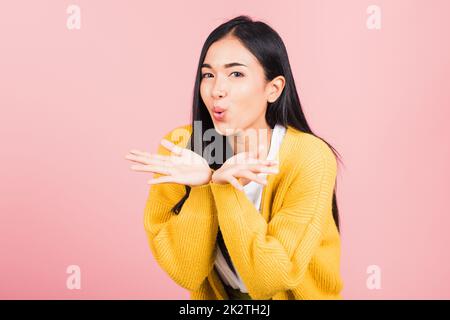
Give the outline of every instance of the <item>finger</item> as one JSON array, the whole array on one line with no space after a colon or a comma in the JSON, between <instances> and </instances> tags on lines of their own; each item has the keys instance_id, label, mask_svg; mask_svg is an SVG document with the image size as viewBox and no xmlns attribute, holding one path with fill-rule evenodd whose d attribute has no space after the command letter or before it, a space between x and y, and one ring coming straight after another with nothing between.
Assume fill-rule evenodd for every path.
<instances>
[{"instance_id":1,"label":"finger","mask_svg":"<svg viewBox=\"0 0 450 320\"><path fill-rule=\"evenodd\" d=\"M162 145L173 153L177 155L181 155L182 151L182 148L179 147L174 144L170 141L166 139L162 139L161 141L161 145Z\"/></svg>"},{"instance_id":2,"label":"finger","mask_svg":"<svg viewBox=\"0 0 450 320\"><path fill-rule=\"evenodd\" d=\"M131 154L125 155L125 159L138 163L143 164L149 165L147 164L164 165L169 165L173 164L170 161L170 157L168 157L156 154L140 155L129 153Z\"/></svg>"},{"instance_id":3,"label":"finger","mask_svg":"<svg viewBox=\"0 0 450 320\"><path fill-rule=\"evenodd\" d=\"M149 159L148 162L148 164L164 166L169 167L173 167L174 165L174 163L170 161L155 159Z\"/></svg>"},{"instance_id":4,"label":"finger","mask_svg":"<svg viewBox=\"0 0 450 320\"><path fill-rule=\"evenodd\" d=\"M246 159L248 158L248 152L244 152L246 151L238 153L227 160L231 164L241 164L246 163Z\"/></svg>"},{"instance_id":5,"label":"finger","mask_svg":"<svg viewBox=\"0 0 450 320\"><path fill-rule=\"evenodd\" d=\"M144 152L137 150L133 149L135 150L130 150L130 154L134 155L147 157L151 159L156 159L164 161L168 161L170 160L170 156L166 156L158 154L149 154L151 153Z\"/></svg>"},{"instance_id":6,"label":"finger","mask_svg":"<svg viewBox=\"0 0 450 320\"><path fill-rule=\"evenodd\" d=\"M170 176L163 176L153 179L147 181L147 183L151 185L154 184L165 183L169 183L173 182L173 178Z\"/></svg>"},{"instance_id":7,"label":"finger","mask_svg":"<svg viewBox=\"0 0 450 320\"><path fill-rule=\"evenodd\" d=\"M279 161L277 160L260 160L259 163L263 165L274 166L274 165L278 165L279 163Z\"/></svg>"},{"instance_id":8,"label":"finger","mask_svg":"<svg viewBox=\"0 0 450 320\"><path fill-rule=\"evenodd\" d=\"M266 175L266 176L270 174L274 174L274 175L279 173L280 172L276 169L270 168L266 168L262 167L264 168L252 168L247 171L249 171L259 175Z\"/></svg>"},{"instance_id":9,"label":"finger","mask_svg":"<svg viewBox=\"0 0 450 320\"><path fill-rule=\"evenodd\" d=\"M276 167L271 167L256 165L258 166L252 166L248 168L251 171L257 173L277 174L279 173L279 169Z\"/></svg>"},{"instance_id":10,"label":"finger","mask_svg":"<svg viewBox=\"0 0 450 320\"><path fill-rule=\"evenodd\" d=\"M248 152L249 156L247 157L245 157L245 163L256 164L260 163L261 164L266 164L271 165L279 163L275 160L269 160L265 157L264 156L264 146L261 145L257 148L259 149L256 155L254 151L250 151Z\"/></svg>"},{"instance_id":11,"label":"finger","mask_svg":"<svg viewBox=\"0 0 450 320\"><path fill-rule=\"evenodd\" d=\"M171 162L158 159L148 158L143 159L145 160L141 160L144 162L137 162L144 165L152 165L169 167L173 167L175 165ZM139 165L135 165L130 168L134 169L133 168L138 166Z\"/></svg>"},{"instance_id":12,"label":"finger","mask_svg":"<svg viewBox=\"0 0 450 320\"><path fill-rule=\"evenodd\" d=\"M246 159L246 163L255 164L253 163L258 163L259 160L258 159L259 152L258 151L254 152L255 151L249 151L248 153L248 157Z\"/></svg>"},{"instance_id":13,"label":"finger","mask_svg":"<svg viewBox=\"0 0 450 320\"><path fill-rule=\"evenodd\" d=\"M133 154L137 155L150 157L151 155L151 154L146 152L135 149L133 149L128 152L131 154Z\"/></svg>"},{"instance_id":14,"label":"finger","mask_svg":"<svg viewBox=\"0 0 450 320\"><path fill-rule=\"evenodd\" d=\"M235 177L231 176L228 181L232 185L237 189L242 191L243 189L243 187Z\"/></svg>"},{"instance_id":15,"label":"finger","mask_svg":"<svg viewBox=\"0 0 450 320\"><path fill-rule=\"evenodd\" d=\"M256 164L260 162L260 161L257 157L257 153L256 153L253 151L249 151L247 152L243 152L242 154L243 156L239 158L236 159L239 160L235 163L239 165Z\"/></svg>"},{"instance_id":16,"label":"finger","mask_svg":"<svg viewBox=\"0 0 450 320\"><path fill-rule=\"evenodd\" d=\"M271 160L265 159L257 159L259 158L248 156L252 152L248 151L250 152L242 152L235 155L226 161L230 164L242 165L243 163L244 165L249 164L258 164L271 166L278 165L279 161L276 159Z\"/></svg>"},{"instance_id":17,"label":"finger","mask_svg":"<svg viewBox=\"0 0 450 320\"><path fill-rule=\"evenodd\" d=\"M162 174L167 175L171 174L171 170L168 168L163 166L151 165L141 166L143 165L135 165L137 166L132 166L131 169L138 172L150 172Z\"/></svg>"},{"instance_id":18,"label":"finger","mask_svg":"<svg viewBox=\"0 0 450 320\"><path fill-rule=\"evenodd\" d=\"M148 164L148 158L143 156L133 155L134 154L129 154L125 156L125 159L131 160L131 161L144 164Z\"/></svg>"},{"instance_id":19,"label":"finger","mask_svg":"<svg viewBox=\"0 0 450 320\"><path fill-rule=\"evenodd\" d=\"M139 163L140 164L149 165L151 164L156 165L160 165L173 166L173 164L169 161L163 160L156 158L152 157L140 156L129 154L131 155L127 155L125 158L133 162Z\"/></svg>"},{"instance_id":20,"label":"finger","mask_svg":"<svg viewBox=\"0 0 450 320\"><path fill-rule=\"evenodd\" d=\"M249 179L258 183L265 185L267 184L267 180L263 177L260 177L258 176L254 173L250 171L240 171L237 175L237 176Z\"/></svg>"}]
</instances>

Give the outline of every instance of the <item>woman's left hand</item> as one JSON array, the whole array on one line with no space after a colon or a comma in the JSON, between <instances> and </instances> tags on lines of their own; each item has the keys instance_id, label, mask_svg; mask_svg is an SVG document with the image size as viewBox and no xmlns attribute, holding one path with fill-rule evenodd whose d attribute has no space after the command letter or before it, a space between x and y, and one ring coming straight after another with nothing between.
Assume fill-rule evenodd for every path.
<instances>
[{"instance_id":1,"label":"woman's left hand","mask_svg":"<svg viewBox=\"0 0 450 320\"><path fill-rule=\"evenodd\" d=\"M264 185L267 183L265 178L258 176L257 173L261 173L274 174L278 173L278 162L274 160L269 160L259 159L258 155L253 154L248 152L241 152L228 159L218 170L214 171L211 180L213 183L224 184L229 183L239 190L243 190L243 185L238 180L239 178L244 185L251 181L255 181Z\"/></svg>"}]
</instances>

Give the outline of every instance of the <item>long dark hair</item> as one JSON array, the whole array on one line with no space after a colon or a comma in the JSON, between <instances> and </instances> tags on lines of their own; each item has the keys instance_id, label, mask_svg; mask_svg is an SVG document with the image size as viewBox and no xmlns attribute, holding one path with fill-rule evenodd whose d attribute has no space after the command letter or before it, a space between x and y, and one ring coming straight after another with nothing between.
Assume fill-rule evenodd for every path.
<instances>
[{"instance_id":1,"label":"long dark hair","mask_svg":"<svg viewBox=\"0 0 450 320\"><path fill-rule=\"evenodd\" d=\"M340 162L340 154L325 140L313 133L305 118L298 95L285 46L279 34L265 23L260 21L254 21L246 15L241 15L226 22L214 29L205 41L200 55L195 82L193 97L192 120L192 131L187 148L193 151L194 145L201 145L201 156L208 143L202 139L204 131L215 128L211 117L200 96L201 66L209 48L213 43L227 36L234 36L255 56L264 69L266 81L270 81L274 78L281 75L285 77L285 86L282 93L275 102L269 103L265 115L268 124L272 129L277 124L287 127L288 125L300 131L311 134L319 138L329 146ZM212 162L209 166L216 171L223 164L225 160L234 155L229 152L231 148L227 148L228 140L226 136L222 136L223 140L224 152L222 153L225 157L221 163ZM335 184L332 202L332 213L338 232L340 229L338 207L336 197L336 191L337 185ZM183 197L171 210L175 213L179 213L190 192L190 186L186 186L186 193ZM200 130L196 130L195 121L202 124Z\"/></svg>"}]
</instances>

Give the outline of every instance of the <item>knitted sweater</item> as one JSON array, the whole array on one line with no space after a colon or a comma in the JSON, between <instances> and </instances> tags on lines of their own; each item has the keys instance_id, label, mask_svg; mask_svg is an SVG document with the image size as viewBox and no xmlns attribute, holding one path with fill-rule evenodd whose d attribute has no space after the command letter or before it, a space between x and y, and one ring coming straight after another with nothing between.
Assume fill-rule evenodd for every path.
<instances>
[{"instance_id":1,"label":"knitted sweater","mask_svg":"<svg viewBox=\"0 0 450 320\"><path fill-rule=\"evenodd\" d=\"M224 284L239 290L244 293L248 292L238 272L234 266L227 250L219 233L218 235L217 242L215 266L217 272ZM283 125L276 124L272 131L270 142L270 146L266 160L277 160L275 157L277 156L279 148L283 140L286 129ZM262 196L264 185L263 185L254 181L251 181L242 188L247 197L254 205L260 212ZM267 177L267 173L258 173L257 176L263 177ZM220 234L220 227L218 231Z\"/></svg>"},{"instance_id":2,"label":"knitted sweater","mask_svg":"<svg viewBox=\"0 0 450 320\"><path fill-rule=\"evenodd\" d=\"M279 174L269 175L262 196L261 213L257 210L244 192L236 189L230 184L210 183L192 188L179 214L169 211L185 194L185 186L173 183L151 185L144 211L144 226L152 254L159 265L176 283L190 292L190 298L197 300L216 300L229 299L214 266L216 251L216 239L219 224L227 248L233 264L238 271L252 299L261 300L342 299L343 282L340 273L340 237L332 216L332 198L337 172L337 164L334 154L325 142L312 135L288 126L277 157L279 161ZM164 137L181 147L186 147L192 130L190 124L173 130ZM159 145L158 154L169 155L170 151ZM162 175L154 173L154 179Z\"/></svg>"}]
</instances>

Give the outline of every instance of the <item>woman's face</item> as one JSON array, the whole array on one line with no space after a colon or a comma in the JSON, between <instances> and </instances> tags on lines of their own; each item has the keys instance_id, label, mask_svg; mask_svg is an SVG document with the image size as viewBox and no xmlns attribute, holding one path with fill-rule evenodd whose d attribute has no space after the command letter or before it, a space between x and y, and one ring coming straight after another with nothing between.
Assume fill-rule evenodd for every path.
<instances>
[{"instance_id":1,"label":"woman's face","mask_svg":"<svg viewBox=\"0 0 450 320\"><path fill-rule=\"evenodd\" d=\"M265 79L263 68L255 57L236 38L228 36L212 44L208 50L203 63L200 90L201 97L209 112L217 132L223 135L230 136L249 129L265 129L269 127L265 119L265 115L270 89L269 83ZM222 114L217 114L215 107L225 110Z\"/></svg>"}]
</instances>

